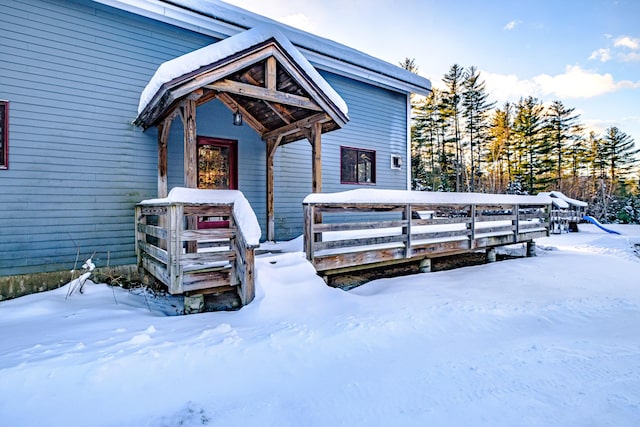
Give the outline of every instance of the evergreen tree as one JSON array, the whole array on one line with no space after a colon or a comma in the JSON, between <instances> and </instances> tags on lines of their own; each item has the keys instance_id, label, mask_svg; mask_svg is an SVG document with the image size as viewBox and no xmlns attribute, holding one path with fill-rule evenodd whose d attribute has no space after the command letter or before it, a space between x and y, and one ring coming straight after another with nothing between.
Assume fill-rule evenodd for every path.
<instances>
[{"instance_id":1,"label":"evergreen tree","mask_svg":"<svg viewBox=\"0 0 640 427\"><path fill-rule=\"evenodd\" d=\"M562 180L565 161L563 157L570 147L572 142L579 141L582 128L578 121L579 121L580 114L573 114L575 109L566 107L561 101L556 100L552 102L546 113L546 118L548 125L548 129L552 152L555 154L555 172L554 177L557 189L562 191ZM575 175L576 162L575 151L574 154L573 172Z\"/></svg>"},{"instance_id":2,"label":"evergreen tree","mask_svg":"<svg viewBox=\"0 0 640 427\"><path fill-rule=\"evenodd\" d=\"M526 191L530 194L535 194L537 189L537 177L540 170L540 155L544 148L546 148L543 132L545 125L543 113L543 106L537 98L529 97L519 100L516 107L513 132L517 143L516 163L516 179L521 180L526 177Z\"/></svg>"},{"instance_id":3,"label":"evergreen tree","mask_svg":"<svg viewBox=\"0 0 640 427\"><path fill-rule=\"evenodd\" d=\"M629 172L631 167L635 164L637 160L636 155L640 150L636 149L634 141L631 137L614 126L605 129L605 134L602 141L603 145L602 147L609 170L609 176L613 184L619 178L623 177Z\"/></svg>"},{"instance_id":4,"label":"evergreen tree","mask_svg":"<svg viewBox=\"0 0 640 427\"><path fill-rule=\"evenodd\" d=\"M590 165L590 174L592 179L604 178L605 176L607 161L604 149L604 146L602 138L597 136L592 130L589 134L587 141L588 147L588 161Z\"/></svg>"},{"instance_id":5,"label":"evergreen tree","mask_svg":"<svg viewBox=\"0 0 640 427\"><path fill-rule=\"evenodd\" d=\"M481 169L480 164L485 145L489 138L488 127L489 110L496 104L488 102L488 95L485 82L480 79L480 74L476 67L472 66L465 73L465 78L463 83L462 106L462 114L465 119L465 129L469 139L470 159L470 191L476 191L476 177L479 177Z\"/></svg>"},{"instance_id":6,"label":"evergreen tree","mask_svg":"<svg viewBox=\"0 0 640 427\"><path fill-rule=\"evenodd\" d=\"M410 58L406 57L404 60L399 62L398 65L402 68L411 72L415 74L418 74L419 68L417 64L415 62L415 58Z\"/></svg>"},{"instance_id":7,"label":"evergreen tree","mask_svg":"<svg viewBox=\"0 0 640 427\"><path fill-rule=\"evenodd\" d=\"M490 135L490 147L487 153L486 161L491 164L490 178L491 192L504 192L507 182L511 182L513 178L512 169L513 148L512 145L513 140L512 136L513 118L512 106L509 102L505 102L502 109L497 108L491 118L489 131Z\"/></svg>"},{"instance_id":8,"label":"evergreen tree","mask_svg":"<svg viewBox=\"0 0 640 427\"><path fill-rule=\"evenodd\" d=\"M462 94L462 86L464 78L464 71L462 67L455 63L443 78L446 88L443 95L443 103L445 118L449 120L451 132L451 140L453 143L455 151L455 161L454 165L455 177L455 187L456 191L461 191L461 173L463 169L461 140L460 133L460 114Z\"/></svg>"}]
</instances>

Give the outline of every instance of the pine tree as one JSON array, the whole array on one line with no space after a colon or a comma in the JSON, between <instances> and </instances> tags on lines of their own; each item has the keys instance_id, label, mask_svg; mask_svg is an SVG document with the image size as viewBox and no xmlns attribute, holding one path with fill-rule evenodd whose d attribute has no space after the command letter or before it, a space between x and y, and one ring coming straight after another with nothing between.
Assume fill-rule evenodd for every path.
<instances>
[{"instance_id":1,"label":"pine tree","mask_svg":"<svg viewBox=\"0 0 640 427\"><path fill-rule=\"evenodd\" d=\"M551 148L555 156L555 176L553 177L556 183L556 188L562 191L562 184L563 170L565 162L564 155L569 149L571 143L579 140L582 128L579 122L580 114L573 114L575 108L568 108L560 101L557 100L552 102L546 113L546 118L548 125L548 129ZM574 175L575 173L575 162L574 164Z\"/></svg>"},{"instance_id":2,"label":"pine tree","mask_svg":"<svg viewBox=\"0 0 640 427\"><path fill-rule=\"evenodd\" d=\"M490 147L487 153L486 161L492 165L492 169L490 174L491 188L491 192L502 192L506 189L507 182L511 182L513 178L512 170L513 148L512 146L513 142L512 132L513 124L513 117L512 106L509 102L505 102L502 109L498 108L495 110L491 119L489 130L490 136Z\"/></svg>"},{"instance_id":3,"label":"pine tree","mask_svg":"<svg viewBox=\"0 0 640 427\"><path fill-rule=\"evenodd\" d=\"M526 189L529 194L536 194L537 175L540 171L540 153L545 147L545 140L543 132L545 125L543 113L543 106L537 98L529 97L520 100L516 106L516 110L514 122L514 135L516 139L517 147L517 161L516 178L521 179L526 177Z\"/></svg>"},{"instance_id":4,"label":"pine tree","mask_svg":"<svg viewBox=\"0 0 640 427\"><path fill-rule=\"evenodd\" d=\"M456 191L461 191L461 171L463 170L461 141L460 134L460 117L462 86L464 78L464 71L462 67L457 64L453 64L448 73L443 77L443 81L446 87L443 98L445 117L450 121L452 133L452 139L455 149L455 162L454 166L455 176L455 187Z\"/></svg>"},{"instance_id":5,"label":"pine tree","mask_svg":"<svg viewBox=\"0 0 640 427\"><path fill-rule=\"evenodd\" d=\"M465 129L469 139L470 159L470 191L476 191L476 177L480 176L481 167L480 166L481 156L485 148L485 145L489 138L488 127L489 129L488 116L488 112L496 104L488 102L488 95L485 82L480 79L480 74L475 66L471 66L465 73L465 79L463 83L462 106L462 113L465 120Z\"/></svg>"},{"instance_id":6,"label":"pine tree","mask_svg":"<svg viewBox=\"0 0 640 427\"><path fill-rule=\"evenodd\" d=\"M624 177L630 170L630 169L637 161L636 155L640 150L635 148L635 144L633 139L625 133L621 131L616 127L612 126L605 130L605 134L603 138L603 147L604 156L607 162L609 170L609 177L613 183L619 178Z\"/></svg>"},{"instance_id":7,"label":"pine tree","mask_svg":"<svg viewBox=\"0 0 640 427\"><path fill-rule=\"evenodd\" d=\"M416 74L418 74L419 68L417 64L415 62L415 58L410 58L406 57L404 60L399 62L398 65L402 68Z\"/></svg>"}]
</instances>

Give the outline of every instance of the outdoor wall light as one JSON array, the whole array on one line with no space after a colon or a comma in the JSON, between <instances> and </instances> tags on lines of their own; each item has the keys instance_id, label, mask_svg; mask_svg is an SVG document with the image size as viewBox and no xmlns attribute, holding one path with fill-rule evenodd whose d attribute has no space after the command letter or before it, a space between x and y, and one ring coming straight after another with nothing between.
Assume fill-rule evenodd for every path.
<instances>
[{"instance_id":1,"label":"outdoor wall light","mask_svg":"<svg viewBox=\"0 0 640 427\"><path fill-rule=\"evenodd\" d=\"M233 125L236 126L242 126L243 124L243 118L241 113L238 108L236 111L233 115Z\"/></svg>"}]
</instances>

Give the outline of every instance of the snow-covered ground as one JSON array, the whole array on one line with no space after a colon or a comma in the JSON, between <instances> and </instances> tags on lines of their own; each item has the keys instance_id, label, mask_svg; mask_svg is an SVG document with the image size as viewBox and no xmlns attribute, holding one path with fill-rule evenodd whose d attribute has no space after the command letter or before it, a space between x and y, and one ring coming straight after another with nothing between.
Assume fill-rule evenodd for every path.
<instances>
[{"instance_id":1,"label":"snow-covered ground","mask_svg":"<svg viewBox=\"0 0 640 427\"><path fill-rule=\"evenodd\" d=\"M300 252L259 256L257 260L257 299L241 311L165 317L171 302L104 285L86 284L85 293L68 295L65 288L0 303L0 425L9 426L473 426L637 426L640 419L640 226L611 226L624 235L608 235L592 225L580 225L581 232L538 239L538 256L434 273L374 281L348 292L326 287Z\"/></svg>"}]
</instances>

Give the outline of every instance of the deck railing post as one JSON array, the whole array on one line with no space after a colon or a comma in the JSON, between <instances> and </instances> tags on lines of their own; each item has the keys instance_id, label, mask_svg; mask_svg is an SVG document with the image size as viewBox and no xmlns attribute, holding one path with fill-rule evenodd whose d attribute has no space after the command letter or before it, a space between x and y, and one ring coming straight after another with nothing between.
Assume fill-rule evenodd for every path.
<instances>
[{"instance_id":1,"label":"deck railing post","mask_svg":"<svg viewBox=\"0 0 640 427\"><path fill-rule=\"evenodd\" d=\"M469 249L474 249L475 247L475 232L476 226L475 228L476 222L476 206L477 205L474 204L470 205L470 221L468 226L469 230Z\"/></svg>"},{"instance_id":2,"label":"deck railing post","mask_svg":"<svg viewBox=\"0 0 640 427\"><path fill-rule=\"evenodd\" d=\"M406 204L403 213L403 220L406 225L402 229L402 234L404 235L405 249L405 258L412 258L411 237L412 211L412 207L411 204Z\"/></svg>"},{"instance_id":3,"label":"deck railing post","mask_svg":"<svg viewBox=\"0 0 640 427\"><path fill-rule=\"evenodd\" d=\"M247 247L246 242L242 241L244 247L243 252L244 276L242 284L242 293L241 297L243 305L247 305L255 298L254 267L255 263L254 254L254 249Z\"/></svg>"},{"instance_id":4,"label":"deck railing post","mask_svg":"<svg viewBox=\"0 0 640 427\"><path fill-rule=\"evenodd\" d=\"M513 212L514 218L513 222L514 232L514 243L515 243L519 242L519 236L520 232L519 231L519 205L515 204L517 205L513 205Z\"/></svg>"},{"instance_id":5,"label":"deck railing post","mask_svg":"<svg viewBox=\"0 0 640 427\"><path fill-rule=\"evenodd\" d=\"M183 223L183 215L184 217L183 206L180 204L171 204L168 209L169 217L169 223L168 238L171 248L170 252L171 256L169 260L170 267L168 266L170 277L170 293L175 294L183 292L182 279L182 273L180 263L180 257L182 250L182 241L181 234Z\"/></svg>"},{"instance_id":6,"label":"deck railing post","mask_svg":"<svg viewBox=\"0 0 640 427\"><path fill-rule=\"evenodd\" d=\"M304 227L304 231L303 244L306 255L307 260L313 261L313 236L314 216L313 212L314 208L312 204L303 204Z\"/></svg>"},{"instance_id":7,"label":"deck railing post","mask_svg":"<svg viewBox=\"0 0 640 427\"><path fill-rule=\"evenodd\" d=\"M142 254L139 241L146 241L145 234L139 230L139 224L146 224L146 216L142 216L142 210L141 206L135 206L135 251L137 260L137 264L138 268L142 268Z\"/></svg>"},{"instance_id":8,"label":"deck railing post","mask_svg":"<svg viewBox=\"0 0 640 427\"><path fill-rule=\"evenodd\" d=\"M552 210L552 206L550 205L546 205L545 209L546 209L545 215L544 217L547 224L546 228L547 230L547 236L549 236L551 232L552 222L551 214Z\"/></svg>"}]
</instances>

